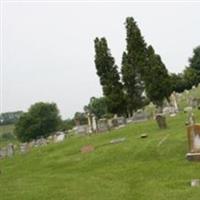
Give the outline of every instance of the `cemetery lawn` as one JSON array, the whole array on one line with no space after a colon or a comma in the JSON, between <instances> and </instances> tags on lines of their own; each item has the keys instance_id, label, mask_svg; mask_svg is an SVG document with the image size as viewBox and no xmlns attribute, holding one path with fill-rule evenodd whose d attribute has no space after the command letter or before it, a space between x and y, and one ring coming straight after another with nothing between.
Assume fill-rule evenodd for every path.
<instances>
[{"instance_id":1,"label":"cemetery lawn","mask_svg":"<svg viewBox=\"0 0 200 200\"><path fill-rule=\"evenodd\" d=\"M154 120L136 124L130 124L124 128L107 133L83 137L74 136L67 140L59 144L52 144L48 146L35 149L24 155L17 155L11 158L0 160L0 199L3 200L175 200L179 199L184 200L198 200L200 197L200 188L194 188L190 187L190 183L191 179L200 179L200 163L196 162L190 162L185 159L185 155L187 152L187 144L186 129L184 123L187 115L182 113L176 117L167 119L168 123L168 129L164 130L159 130ZM80 153L80 148L88 144L94 145L96 148L94 152L84 154ZM123 137L127 138L123 143L99 146L109 142L110 140ZM139 136L144 133L148 133L148 138L142 139ZM200 121L200 114L198 110L196 115L198 123Z\"/></svg>"}]
</instances>

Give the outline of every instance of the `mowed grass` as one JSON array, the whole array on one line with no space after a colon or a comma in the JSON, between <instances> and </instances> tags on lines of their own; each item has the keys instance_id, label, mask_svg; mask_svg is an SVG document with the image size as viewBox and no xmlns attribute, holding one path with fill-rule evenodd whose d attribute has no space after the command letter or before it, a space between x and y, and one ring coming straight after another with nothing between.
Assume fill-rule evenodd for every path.
<instances>
[{"instance_id":1,"label":"mowed grass","mask_svg":"<svg viewBox=\"0 0 200 200\"><path fill-rule=\"evenodd\" d=\"M48 146L35 149L24 155L17 155L8 159L0 160L0 200L88 200L170 200L198 200L200 197L200 188L194 188L190 187L190 183L191 179L200 178L200 163L196 162L190 162L185 159L185 155L187 152L187 145L186 128L184 124L187 114L179 114L176 118L167 118L168 124L168 129L164 130L159 130L156 124L153 120L147 122L129 125L124 128L107 133L81 137L72 137L64 142L59 144L53 144ZM84 154L80 153L80 148L90 143L96 147L95 151L90 153ZM109 143L110 140L125 137L126 139L123 143L110 145L101 146L102 144ZM143 133L148 133L148 138L142 140L139 136ZM196 114L198 122L200 122L200 115L198 110Z\"/></svg>"}]
</instances>

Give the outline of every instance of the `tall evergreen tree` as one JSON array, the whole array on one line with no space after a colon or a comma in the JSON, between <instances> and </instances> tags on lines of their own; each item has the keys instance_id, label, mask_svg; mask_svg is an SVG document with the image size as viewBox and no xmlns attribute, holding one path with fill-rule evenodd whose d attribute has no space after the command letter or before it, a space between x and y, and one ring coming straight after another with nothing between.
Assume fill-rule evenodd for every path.
<instances>
[{"instance_id":1,"label":"tall evergreen tree","mask_svg":"<svg viewBox=\"0 0 200 200\"><path fill-rule=\"evenodd\" d=\"M103 93L106 98L108 107L108 112L115 114L123 114L124 112L124 100L123 87L121 82L120 81L120 77L114 60L108 47L107 42L105 38L96 38L94 42L95 42L95 62L97 73L100 79L100 84L102 85Z\"/></svg>"},{"instance_id":2,"label":"tall evergreen tree","mask_svg":"<svg viewBox=\"0 0 200 200\"><path fill-rule=\"evenodd\" d=\"M147 97L156 105L160 108L162 108L163 104L163 102L165 98L169 100L169 97L172 91L171 83L171 79L165 66L162 61L160 56L156 54L155 54L154 50L152 46L149 46L147 50L147 63L144 74L145 89Z\"/></svg>"},{"instance_id":3,"label":"tall evergreen tree","mask_svg":"<svg viewBox=\"0 0 200 200\"><path fill-rule=\"evenodd\" d=\"M195 85L197 86L200 82L200 46L196 47L193 51L193 55L189 60L189 62L190 64L188 68L187 67L184 73L186 78L186 81L190 82L188 83L190 84ZM190 80L187 80L188 79Z\"/></svg>"},{"instance_id":4,"label":"tall evergreen tree","mask_svg":"<svg viewBox=\"0 0 200 200\"><path fill-rule=\"evenodd\" d=\"M124 84L124 88L126 95L127 105L127 109L129 113L130 114L143 106L143 100L142 95L144 91L144 84L142 80L142 76L145 65L146 48L146 44L137 25L137 24L132 17L128 17L125 24L127 33L126 34L126 40L127 44L126 48L126 52L123 53L122 62L122 77Z\"/></svg>"},{"instance_id":5,"label":"tall evergreen tree","mask_svg":"<svg viewBox=\"0 0 200 200\"><path fill-rule=\"evenodd\" d=\"M200 46L196 47L193 51L193 57L192 57L189 59L190 67L198 71L198 74L200 74Z\"/></svg>"}]
</instances>

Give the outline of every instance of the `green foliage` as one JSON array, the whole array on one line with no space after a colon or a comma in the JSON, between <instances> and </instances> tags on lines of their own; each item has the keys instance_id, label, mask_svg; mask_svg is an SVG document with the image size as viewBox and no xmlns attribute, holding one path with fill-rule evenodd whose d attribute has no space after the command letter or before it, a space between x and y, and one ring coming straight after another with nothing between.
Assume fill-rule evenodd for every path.
<instances>
[{"instance_id":1,"label":"green foliage","mask_svg":"<svg viewBox=\"0 0 200 200\"><path fill-rule=\"evenodd\" d=\"M177 74L173 73L170 75L171 80L172 90L172 91L179 92L177 93L182 93L186 88L186 82L184 78L184 74L182 73Z\"/></svg>"},{"instance_id":2,"label":"green foliage","mask_svg":"<svg viewBox=\"0 0 200 200\"><path fill-rule=\"evenodd\" d=\"M123 87L121 82L120 81L120 77L118 72L117 67L108 47L107 42L105 38L96 38L94 42L95 44L95 64L97 72L98 77L99 75L100 81L101 86L102 84L103 93L106 98L108 111L109 112L116 114L123 114L124 112L124 100Z\"/></svg>"},{"instance_id":3,"label":"green foliage","mask_svg":"<svg viewBox=\"0 0 200 200\"><path fill-rule=\"evenodd\" d=\"M171 82L171 80L167 70L161 59L161 57L159 55L155 54L154 50L152 46L149 46L147 52L147 62L148 60L145 70L144 75L145 89L147 97L149 98L151 102L152 102L159 107L162 107L163 103L165 98L168 99L172 91Z\"/></svg>"},{"instance_id":4,"label":"green foliage","mask_svg":"<svg viewBox=\"0 0 200 200\"><path fill-rule=\"evenodd\" d=\"M78 125L83 125L88 123L88 121L85 113L80 112L76 112L73 119L74 119L75 124Z\"/></svg>"},{"instance_id":5,"label":"green foliage","mask_svg":"<svg viewBox=\"0 0 200 200\"><path fill-rule=\"evenodd\" d=\"M196 47L193 51L193 57L189 59L190 67L195 70L197 70L198 75L200 75L200 46Z\"/></svg>"},{"instance_id":6,"label":"green foliage","mask_svg":"<svg viewBox=\"0 0 200 200\"><path fill-rule=\"evenodd\" d=\"M40 102L31 106L27 113L24 113L20 118L16 124L15 129L15 133L18 139L22 141L23 142L32 140L42 136L42 137L46 137L50 135L53 132L57 130L61 122L61 118L60 118L58 109L57 108L56 104L52 103L46 103Z\"/></svg>"},{"instance_id":7,"label":"green foliage","mask_svg":"<svg viewBox=\"0 0 200 200\"><path fill-rule=\"evenodd\" d=\"M75 121L72 119L65 119L67 120L63 120L59 128L60 129L64 131L67 130L71 130L75 125Z\"/></svg>"},{"instance_id":8,"label":"green foliage","mask_svg":"<svg viewBox=\"0 0 200 200\"><path fill-rule=\"evenodd\" d=\"M89 112L90 113L94 114L98 119L99 119L105 116L108 112L107 100L106 97L99 97L101 98L92 97L90 100L89 104L87 106L86 105L84 110Z\"/></svg>"},{"instance_id":9,"label":"green foliage","mask_svg":"<svg viewBox=\"0 0 200 200\"><path fill-rule=\"evenodd\" d=\"M184 71L184 77L183 77L186 84L185 85L185 89L189 90L193 87L191 86L197 86L199 84L200 80L199 77L200 79L200 73L199 76L197 70L191 67L187 67Z\"/></svg>"},{"instance_id":10,"label":"green foliage","mask_svg":"<svg viewBox=\"0 0 200 200\"><path fill-rule=\"evenodd\" d=\"M142 79L142 75L145 64L146 48L146 44L143 38L137 25L137 24L132 17L128 17L125 24L126 26L126 42L127 40L126 52L123 53L122 62L122 77L124 85L124 89L126 94L127 110L130 115L134 111L135 111L140 108L143 107L143 100L142 95L144 91L144 85Z\"/></svg>"}]
</instances>

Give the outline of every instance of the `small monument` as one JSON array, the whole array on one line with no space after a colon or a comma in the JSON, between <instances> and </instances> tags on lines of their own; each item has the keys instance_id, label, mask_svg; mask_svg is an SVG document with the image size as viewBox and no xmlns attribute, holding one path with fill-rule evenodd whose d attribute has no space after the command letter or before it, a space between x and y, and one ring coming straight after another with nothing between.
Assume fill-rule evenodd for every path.
<instances>
[{"instance_id":1,"label":"small monument","mask_svg":"<svg viewBox=\"0 0 200 200\"><path fill-rule=\"evenodd\" d=\"M166 119L165 115L161 113L160 113L156 115L156 120L160 129L166 129L167 128Z\"/></svg>"},{"instance_id":2,"label":"small monument","mask_svg":"<svg viewBox=\"0 0 200 200\"><path fill-rule=\"evenodd\" d=\"M92 115L92 130L95 132L97 132L97 125L96 116L94 115Z\"/></svg>"},{"instance_id":3,"label":"small monument","mask_svg":"<svg viewBox=\"0 0 200 200\"><path fill-rule=\"evenodd\" d=\"M108 124L107 119L103 118L103 119L98 120L98 131L101 132L105 132L109 130L109 128Z\"/></svg>"},{"instance_id":4,"label":"small monument","mask_svg":"<svg viewBox=\"0 0 200 200\"><path fill-rule=\"evenodd\" d=\"M195 160L200 160L200 124L193 124L188 126L187 131L188 141L189 151L186 155L187 159L192 161Z\"/></svg>"}]
</instances>

